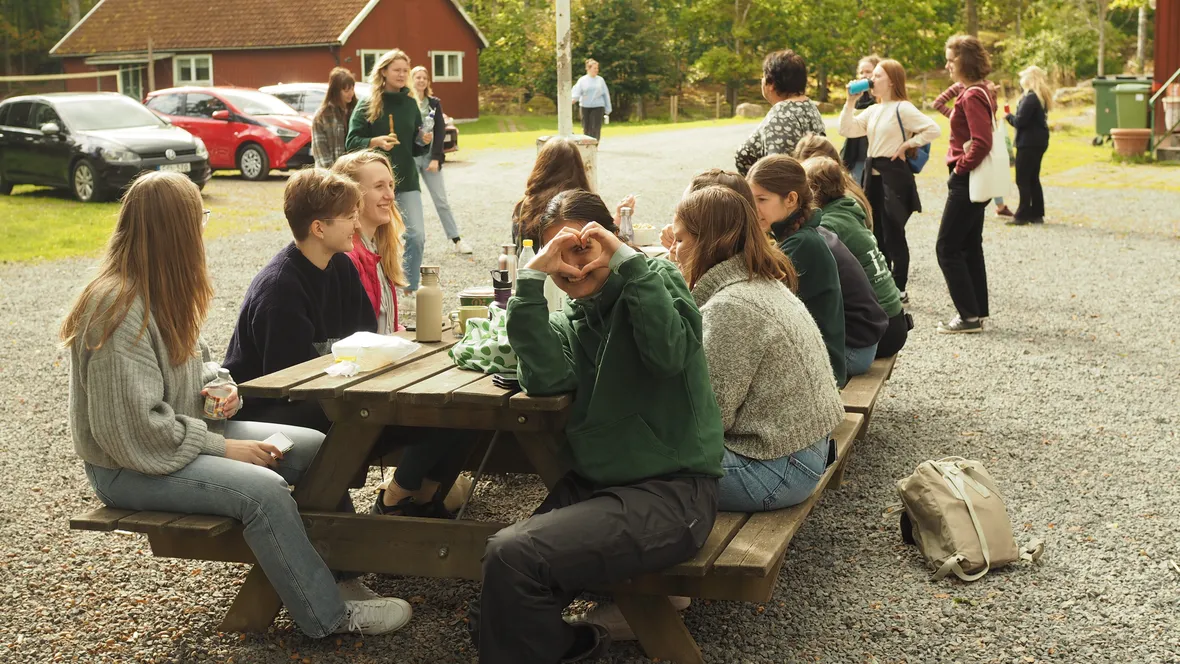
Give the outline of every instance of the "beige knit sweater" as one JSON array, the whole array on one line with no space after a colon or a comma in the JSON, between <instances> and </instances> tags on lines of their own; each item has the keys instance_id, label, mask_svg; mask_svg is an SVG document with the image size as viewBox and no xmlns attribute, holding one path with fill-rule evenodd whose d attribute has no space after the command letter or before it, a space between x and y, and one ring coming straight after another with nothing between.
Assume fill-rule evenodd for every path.
<instances>
[{"instance_id":1,"label":"beige knit sweater","mask_svg":"<svg viewBox=\"0 0 1180 664\"><path fill-rule=\"evenodd\" d=\"M204 365L209 358L209 349L202 339L198 355L177 366L171 364L167 350L154 319L149 314L147 329L140 334L144 319L144 308L141 300L133 304L126 317L100 349L89 350L79 340L71 347L69 410L72 436L76 453L87 462L110 469L128 468L145 474L164 475L181 469L201 454L225 456L224 436L209 432L201 415L203 400L199 392L216 374L216 365Z\"/></svg>"},{"instance_id":2,"label":"beige knit sweater","mask_svg":"<svg viewBox=\"0 0 1180 664\"><path fill-rule=\"evenodd\" d=\"M691 291L703 317L703 346L707 356L712 386L722 414L726 446L732 451L751 458L772 459L788 455L809 446L832 431L845 415L821 333L803 303L782 283L761 278L752 279L740 255L711 267Z\"/></svg>"}]
</instances>

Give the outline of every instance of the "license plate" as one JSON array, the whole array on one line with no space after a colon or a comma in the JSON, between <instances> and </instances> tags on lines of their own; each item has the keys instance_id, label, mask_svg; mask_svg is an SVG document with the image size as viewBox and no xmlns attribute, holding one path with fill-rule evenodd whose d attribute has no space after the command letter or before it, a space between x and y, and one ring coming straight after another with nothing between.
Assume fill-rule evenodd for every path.
<instances>
[{"instance_id":1,"label":"license plate","mask_svg":"<svg viewBox=\"0 0 1180 664\"><path fill-rule=\"evenodd\" d=\"M159 166L159 170L164 171L170 171L174 172L187 173L191 171L191 164L187 162L182 163L168 164L163 164Z\"/></svg>"}]
</instances>

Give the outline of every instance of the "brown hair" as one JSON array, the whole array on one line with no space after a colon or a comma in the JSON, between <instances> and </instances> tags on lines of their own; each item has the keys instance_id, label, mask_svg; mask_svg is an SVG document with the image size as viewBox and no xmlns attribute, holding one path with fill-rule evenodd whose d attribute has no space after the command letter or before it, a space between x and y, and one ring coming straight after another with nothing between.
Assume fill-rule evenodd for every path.
<instances>
[{"instance_id":1,"label":"brown hair","mask_svg":"<svg viewBox=\"0 0 1180 664\"><path fill-rule=\"evenodd\" d=\"M381 58L377 60L368 76L368 80L373 89L369 100L366 118L369 123L374 123L384 114L383 101L383 94L385 90L385 79L383 71L396 60L403 60L409 65L411 61L408 55L400 49L394 49L383 54Z\"/></svg>"},{"instance_id":2,"label":"brown hair","mask_svg":"<svg viewBox=\"0 0 1180 664\"><path fill-rule=\"evenodd\" d=\"M540 247L540 231L535 227L539 217L554 196L563 190L580 189L587 191L591 189L582 157L576 145L569 139L558 137L548 140L539 152L527 182L524 195L514 209L514 221L519 240L532 239L536 246Z\"/></svg>"},{"instance_id":3,"label":"brown hair","mask_svg":"<svg viewBox=\"0 0 1180 664\"><path fill-rule=\"evenodd\" d=\"M949 38L946 44L946 49L950 50L956 61L956 69L962 79L968 82L983 81L992 71L989 54L977 37L969 35L956 35Z\"/></svg>"},{"instance_id":4,"label":"brown hair","mask_svg":"<svg viewBox=\"0 0 1180 664\"><path fill-rule=\"evenodd\" d=\"M425 73L427 78L427 83L425 93L427 98L434 96L431 81L430 75L426 67L420 65L412 68L409 77L409 83L410 95L417 101L421 102L422 100L413 82L414 76L419 72Z\"/></svg>"},{"instance_id":5,"label":"brown hair","mask_svg":"<svg viewBox=\"0 0 1180 664\"><path fill-rule=\"evenodd\" d=\"M676 222L695 240L689 255L679 254L677 258L690 288L694 287L709 269L720 263L740 254L752 280L757 277L783 282L793 291L797 289L798 280L794 267L786 255L768 242L759 225L754 205L746 198L732 188L714 184L689 193L678 203L675 213Z\"/></svg>"},{"instance_id":6,"label":"brown hair","mask_svg":"<svg viewBox=\"0 0 1180 664\"><path fill-rule=\"evenodd\" d=\"M812 133L808 133L801 138L796 145L793 155L797 160L802 161L814 156L823 156L838 160L840 159L839 153L832 142L824 136Z\"/></svg>"},{"instance_id":7,"label":"brown hair","mask_svg":"<svg viewBox=\"0 0 1180 664\"><path fill-rule=\"evenodd\" d=\"M779 196L786 197L792 192L797 193L799 218L795 227L788 234L795 232L802 223L807 220L814 209L811 190L806 173L799 161L789 155L777 154L764 157L754 164L747 175L747 181Z\"/></svg>"},{"instance_id":8,"label":"brown hair","mask_svg":"<svg viewBox=\"0 0 1180 664\"><path fill-rule=\"evenodd\" d=\"M719 185L728 188L743 196L754 208L755 204L753 194L748 183L739 173L714 168L694 176L689 188L689 192L695 192L710 186Z\"/></svg>"},{"instance_id":9,"label":"brown hair","mask_svg":"<svg viewBox=\"0 0 1180 664\"><path fill-rule=\"evenodd\" d=\"M385 276L395 285L405 287L408 283L402 264L405 247L403 236L405 230L405 223L396 204L390 206L391 222L378 227L375 232L374 242L380 255L380 263ZM389 159L383 154L373 150L363 150L343 155L333 164L331 171L345 176L359 184L357 175L360 169L369 163L380 162L393 175Z\"/></svg>"},{"instance_id":10,"label":"brown hair","mask_svg":"<svg viewBox=\"0 0 1180 664\"><path fill-rule=\"evenodd\" d=\"M559 192L548 202L536 225L536 244L540 248L545 230L555 225L560 225L570 221L587 222L596 222L607 230L617 235L618 228L609 209L598 195L582 189L572 189Z\"/></svg>"},{"instance_id":11,"label":"brown hair","mask_svg":"<svg viewBox=\"0 0 1180 664\"><path fill-rule=\"evenodd\" d=\"M357 102L355 94L351 102L344 102L343 94L345 90L355 88L355 78L349 69L342 67L335 67L330 72L328 89L319 111L332 110L342 115L346 119L350 116Z\"/></svg>"},{"instance_id":12,"label":"brown hair","mask_svg":"<svg viewBox=\"0 0 1180 664\"><path fill-rule=\"evenodd\" d=\"M839 160L818 154L802 161L802 165L806 171L816 206L821 208L831 202L847 195L855 199L865 213L865 227L873 229L871 205L860 186L855 182Z\"/></svg>"},{"instance_id":13,"label":"brown hair","mask_svg":"<svg viewBox=\"0 0 1180 664\"><path fill-rule=\"evenodd\" d=\"M143 299L144 320L140 336L146 331L150 316L157 323L172 366L178 366L197 355L200 331L214 293L206 266L204 244L202 238L203 207L200 191L185 175L168 172L146 172L132 183L123 198L116 226L103 255L97 274L82 291L61 326L60 338L67 347L79 343L89 350L100 349L123 321L136 300Z\"/></svg>"},{"instance_id":14,"label":"brown hair","mask_svg":"<svg viewBox=\"0 0 1180 664\"><path fill-rule=\"evenodd\" d=\"M901 63L893 59L884 59L879 62L877 66L883 69L889 80L892 88L893 101L908 101L908 94L906 86L906 75L905 70Z\"/></svg>"},{"instance_id":15,"label":"brown hair","mask_svg":"<svg viewBox=\"0 0 1180 664\"><path fill-rule=\"evenodd\" d=\"M298 171L289 177L284 193L284 213L295 239L299 241L307 239L311 225L316 220L326 223L357 210L363 197L361 188L356 182L343 175L321 168L312 168Z\"/></svg>"}]
</instances>

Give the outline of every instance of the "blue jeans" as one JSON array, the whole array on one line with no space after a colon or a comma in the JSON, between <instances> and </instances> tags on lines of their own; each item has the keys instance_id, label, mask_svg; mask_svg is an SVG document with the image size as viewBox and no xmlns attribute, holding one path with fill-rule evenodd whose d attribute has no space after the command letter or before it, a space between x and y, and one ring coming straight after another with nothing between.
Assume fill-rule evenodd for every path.
<instances>
[{"instance_id":1,"label":"blue jeans","mask_svg":"<svg viewBox=\"0 0 1180 664\"><path fill-rule=\"evenodd\" d=\"M414 291L418 290L420 279L420 269L422 264L425 241L424 213L421 194L419 190L397 192L395 196L396 203L405 223L406 229L404 234L405 248L403 259L403 266L408 282L408 291Z\"/></svg>"},{"instance_id":2,"label":"blue jeans","mask_svg":"<svg viewBox=\"0 0 1180 664\"><path fill-rule=\"evenodd\" d=\"M108 506L122 509L220 515L239 520L244 524L243 537L299 629L312 639L331 635L347 615L334 576L308 539L288 484L296 482L313 460L325 436L311 429L272 424L229 420L226 424L227 439L262 440L281 430L295 445L272 469L211 455L200 455L181 470L162 476L145 475L130 469L109 469L85 463L86 475L99 498Z\"/></svg>"},{"instance_id":3,"label":"blue jeans","mask_svg":"<svg viewBox=\"0 0 1180 664\"><path fill-rule=\"evenodd\" d=\"M854 182L861 184L863 175L867 163L865 160L860 160L854 165L850 174Z\"/></svg>"},{"instance_id":4,"label":"blue jeans","mask_svg":"<svg viewBox=\"0 0 1180 664\"><path fill-rule=\"evenodd\" d=\"M718 509L724 511L755 512L775 510L796 505L808 499L814 491L827 466L830 446L829 438L825 436L808 447L787 456L766 460L752 459L726 449L721 463L725 474L719 482L719 496Z\"/></svg>"},{"instance_id":5,"label":"blue jeans","mask_svg":"<svg viewBox=\"0 0 1180 664\"><path fill-rule=\"evenodd\" d=\"M871 365L875 358L878 344L873 344L872 346L861 348L846 347L846 372L848 377L864 374L870 369Z\"/></svg>"},{"instance_id":6,"label":"blue jeans","mask_svg":"<svg viewBox=\"0 0 1180 664\"><path fill-rule=\"evenodd\" d=\"M429 153L416 158L420 179L429 192L448 239L454 240L461 237L460 231L455 220L448 202L444 179L440 163L440 170L433 172L426 171L432 159Z\"/></svg>"}]
</instances>

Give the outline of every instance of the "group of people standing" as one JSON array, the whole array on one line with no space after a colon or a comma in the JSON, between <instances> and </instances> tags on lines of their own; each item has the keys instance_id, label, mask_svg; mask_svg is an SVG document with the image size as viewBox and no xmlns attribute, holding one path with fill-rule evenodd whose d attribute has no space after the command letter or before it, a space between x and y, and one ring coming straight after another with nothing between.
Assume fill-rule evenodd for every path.
<instances>
[{"instance_id":1,"label":"group of people standing","mask_svg":"<svg viewBox=\"0 0 1180 664\"><path fill-rule=\"evenodd\" d=\"M897 61L868 55L857 64L857 76L868 81L867 91L849 95L839 117L839 133L846 139L839 158L849 180L859 185L876 244L904 304L909 302L910 251L905 228L912 214L923 210L914 175L923 168L930 144L942 134L938 125L909 101L904 67ZM948 194L935 250L958 315L938 324L939 333L979 332L989 313L982 233L987 202L972 201L969 194L970 173L981 164L991 149L995 119L999 111L997 89L987 78L991 71L990 56L977 38L959 35L947 41L945 56L953 85L940 95L934 107L950 119L949 147L945 162L949 171ZM760 159L772 154L793 154L816 147L812 137L826 136L823 119L806 95L807 69L802 57L788 50L771 53L763 62L762 92L772 106L764 120L736 154L735 165L744 174ZM1033 65L1019 74L1024 93L1015 114L1006 113L1003 119L1016 128L1016 164L1020 203L1009 224L1043 223L1044 203L1039 174L1049 137L1047 111L1051 102L1046 75ZM998 198L997 206L1003 215L1007 209Z\"/></svg>"}]
</instances>

